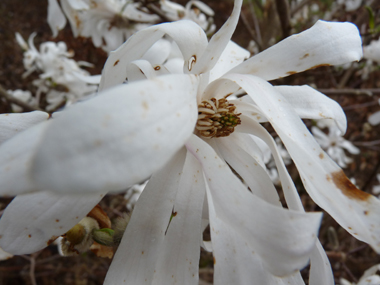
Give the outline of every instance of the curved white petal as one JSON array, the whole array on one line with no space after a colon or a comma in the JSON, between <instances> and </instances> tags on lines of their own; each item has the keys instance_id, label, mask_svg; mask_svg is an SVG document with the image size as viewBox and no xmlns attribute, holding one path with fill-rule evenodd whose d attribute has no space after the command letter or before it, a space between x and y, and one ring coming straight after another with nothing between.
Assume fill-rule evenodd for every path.
<instances>
[{"instance_id":1,"label":"curved white petal","mask_svg":"<svg viewBox=\"0 0 380 285\"><path fill-rule=\"evenodd\" d=\"M186 20L170 23L166 23L149 27L136 33L132 36L121 46L113 52L111 52L104 67L100 84L99 91L122 83L126 80L126 65L133 61L141 58L153 44L160 40L165 34L169 35L177 44L184 58L184 71L191 70L194 64L200 57L207 45L207 38L203 30L196 23Z\"/></svg>"},{"instance_id":2,"label":"curved white petal","mask_svg":"<svg viewBox=\"0 0 380 285\"><path fill-rule=\"evenodd\" d=\"M31 127L9 139L0 145L0 196L15 196L19 194L41 190L34 183L30 174L32 161L39 145L45 133L51 122L50 120Z\"/></svg>"},{"instance_id":3,"label":"curved white petal","mask_svg":"<svg viewBox=\"0 0 380 285\"><path fill-rule=\"evenodd\" d=\"M374 126L379 124L380 122L380 111L378 111L372 114L368 117L368 121L371 125L375 125Z\"/></svg>"},{"instance_id":4,"label":"curved white petal","mask_svg":"<svg viewBox=\"0 0 380 285\"><path fill-rule=\"evenodd\" d=\"M283 142L296 165L306 189L311 197L320 207L324 209L344 228L357 238L370 244L376 251L380 253L380 201L373 196L356 188L345 175L336 163L330 159L320 147L301 120L284 97L267 82L255 76L247 75L230 74L225 77L241 86L261 109L271 123Z\"/></svg>"},{"instance_id":5,"label":"curved white petal","mask_svg":"<svg viewBox=\"0 0 380 285\"><path fill-rule=\"evenodd\" d=\"M278 92L282 94L295 110L298 115L302 118L311 119L334 119L337 125L343 134L346 132L347 124L346 117L343 110L339 104L325 95L321 93L307 85L301 86L275 86L275 88Z\"/></svg>"},{"instance_id":6,"label":"curved white petal","mask_svg":"<svg viewBox=\"0 0 380 285\"><path fill-rule=\"evenodd\" d=\"M277 191L265 170L260 166L258 162L239 146L239 143L232 135L225 138L218 138L218 143L222 156L231 167L242 177L244 181L250 188L252 193L271 204L282 207L279 198Z\"/></svg>"},{"instance_id":7,"label":"curved white petal","mask_svg":"<svg viewBox=\"0 0 380 285\"><path fill-rule=\"evenodd\" d=\"M88 195L68 195L62 196L48 192L41 192L31 194L19 195L9 204L0 220L0 246L5 250L14 254L27 254L35 252L42 249L50 244L59 236L65 233L87 215L91 210L102 198L104 194L99 193Z\"/></svg>"},{"instance_id":8,"label":"curved white petal","mask_svg":"<svg viewBox=\"0 0 380 285\"><path fill-rule=\"evenodd\" d=\"M187 149L195 156L202 165L210 191L217 216L248 243L251 249L255 251L262 259L264 265L273 275L284 276L302 268L308 263L310 253L314 247L321 217L321 213L312 213L306 214L281 208L268 203L250 192L231 171L226 163L220 159L210 146L199 138L193 135L186 144Z\"/></svg>"},{"instance_id":9,"label":"curved white petal","mask_svg":"<svg viewBox=\"0 0 380 285\"><path fill-rule=\"evenodd\" d=\"M157 261L156 270L152 284L191 284L198 285L199 273L198 275L201 240L203 229L201 226L202 218L203 201L205 196L205 182L203 176L202 169L200 165L193 155L188 152L177 192L173 210L174 215L170 223Z\"/></svg>"},{"instance_id":10,"label":"curved white petal","mask_svg":"<svg viewBox=\"0 0 380 285\"><path fill-rule=\"evenodd\" d=\"M51 126L47 130L33 161L32 175L40 188L64 193L73 192L112 191L124 189L147 178L155 171L163 166L184 143L192 133L197 119L197 112L196 95L198 80L194 75L168 75L150 80L146 80L118 86L104 91L102 95L76 105L61 113L56 119L52 120Z\"/></svg>"},{"instance_id":11,"label":"curved white petal","mask_svg":"<svg viewBox=\"0 0 380 285\"><path fill-rule=\"evenodd\" d=\"M222 220L218 218L212 202L210 204L210 220L211 236L214 259L214 285L235 284L259 284L282 285L305 285L299 271L290 276L284 277L277 277L270 273L262 264L260 256L235 232L225 224ZM212 199L212 195L207 190L208 199Z\"/></svg>"},{"instance_id":12,"label":"curved white petal","mask_svg":"<svg viewBox=\"0 0 380 285\"><path fill-rule=\"evenodd\" d=\"M49 118L49 114L44 112L38 111L34 111L32 112L24 113L4 114L0 114L0 144L9 139L18 133L40 122L45 121Z\"/></svg>"},{"instance_id":13,"label":"curved white petal","mask_svg":"<svg viewBox=\"0 0 380 285\"><path fill-rule=\"evenodd\" d=\"M236 66L242 62L250 56L250 52L247 50L239 46L235 42L229 41L216 63L214 67L210 71L210 76L209 80L210 82L218 78Z\"/></svg>"},{"instance_id":14,"label":"curved white petal","mask_svg":"<svg viewBox=\"0 0 380 285\"><path fill-rule=\"evenodd\" d=\"M66 24L66 19L63 13L58 4L57 0L48 0L48 14L47 21L53 33L53 37L55 37L58 35L58 31L62 29Z\"/></svg>"},{"instance_id":15,"label":"curved white petal","mask_svg":"<svg viewBox=\"0 0 380 285\"><path fill-rule=\"evenodd\" d=\"M128 284L140 284L144 282L151 285L157 260L160 254L165 237L165 233L169 223L173 208L176 194L183 171L186 153L184 147L170 160L166 166L152 176L137 202L132 215L117 252L108 271L104 284L121 284L125 281Z\"/></svg>"},{"instance_id":16,"label":"curved white petal","mask_svg":"<svg viewBox=\"0 0 380 285\"><path fill-rule=\"evenodd\" d=\"M319 241L317 241L316 245L311 255L310 265L309 284L312 285L318 285L322 284L327 285L334 285L334 279L330 263L327 256L325 251Z\"/></svg>"},{"instance_id":17,"label":"curved white petal","mask_svg":"<svg viewBox=\"0 0 380 285\"><path fill-rule=\"evenodd\" d=\"M267 80L271 80L283 77L309 69L325 65L337 65L360 60L362 56L361 38L357 27L351 23L328 22L319 20L313 27L301 33L291 36L262 52L249 59L230 71L232 73L252 74Z\"/></svg>"},{"instance_id":18,"label":"curved white petal","mask_svg":"<svg viewBox=\"0 0 380 285\"><path fill-rule=\"evenodd\" d=\"M212 37L206 48L202 54L200 60L196 62L194 68L191 72L195 74L199 74L204 73L212 69L216 64L219 58L225 49L231 39L232 35L234 32L238 22L243 1L244 0L235 0L233 10L229 18L219 30Z\"/></svg>"}]
</instances>

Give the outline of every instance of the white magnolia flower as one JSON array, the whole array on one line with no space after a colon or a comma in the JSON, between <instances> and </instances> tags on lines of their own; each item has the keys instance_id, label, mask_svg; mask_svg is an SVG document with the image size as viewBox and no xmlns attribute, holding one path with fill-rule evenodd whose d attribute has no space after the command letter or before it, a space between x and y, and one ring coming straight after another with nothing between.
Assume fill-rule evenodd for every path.
<instances>
[{"instance_id":1,"label":"white magnolia flower","mask_svg":"<svg viewBox=\"0 0 380 285\"><path fill-rule=\"evenodd\" d=\"M368 45L363 47L363 57L366 59L375 61L379 63L380 63L380 39L376 40L374 40Z\"/></svg>"},{"instance_id":2,"label":"white magnolia flower","mask_svg":"<svg viewBox=\"0 0 380 285\"><path fill-rule=\"evenodd\" d=\"M347 167L347 164L351 163L353 160L345 154L345 150L352 154L359 154L361 150L354 146L351 142L344 139L342 131L337 127L335 123L330 121L331 123L327 125L329 131L327 135L321 130L317 127L313 126L311 129L314 136L317 141L320 145L328 154L331 158L339 164L339 166L344 168ZM326 127L326 125L319 124L320 127Z\"/></svg>"},{"instance_id":3,"label":"white magnolia flower","mask_svg":"<svg viewBox=\"0 0 380 285\"><path fill-rule=\"evenodd\" d=\"M18 195L6 209L0 223L0 246L13 253L18 254L36 251L72 227L109 191L121 190L151 177L135 207L130 221L106 278L105 284L129 283L134 284L197 284L199 255L203 229L210 222L211 245L215 259L215 284L244 284L254 281L259 284L303 284L299 271L311 259L310 284L334 284L327 257L316 237L321 214L304 212L300 199L271 136L259 123L269 120L283 142L299 171L305 187L316 203L327 211L348 231L380 252L379 200L357 189L347 178L342 171L322 150L299 118L319 119L323 117L334 119L344 132L346 125L345 116L338 104L308 86L272 86L266 81L285 76L324 64L340 64L361 58L361 41L356 27L348 23L319 22L309 30L290 37L267 50L245 61L249 53L229 41L238 21L242 1L237 0L230 18L208 43L203 29L192 21L181 21L154 26L138 32L110 56L103 71L99 96L75 105L55 118L36 125L8 139L0 146L0 190L3 195ZM249 135L257 136L269 145L275 158L289 210L283 209L273 184L260 163L259 149ZM166 35L175 41L182 54L182 74L169 74L176 69L172 58L156 63L160 58L142 59L147 50ZM245 91L247 95L241 99L228 101L228 95ZM230 165L251 190L231 171Z\"/></svg>"},{"instance_id":4,"label":"white magnolia flower","mask_svg":"<svg viewBox=\"0 0 380 285\"><path fill-rule=\"evenodd\" d=\"M27 89L26 91L18 89L16 90L7 90L7 93L11 95L11 96L20 100L26 103L31 106L36 106L36 98L31 95L33 94L29 91ZM14 112L22 112L23 108L15 104L11 104L12 110Z\"/></svg>"},{"instance_id":5,"label":"white magnolia flower","mask_svg":"<svg viewBox=\"0 0 380 285\"><path fill-rule=\"evenodd\" d=\"M380 271L380 264L378 264L373 266L364 272L363 276L360 279L356 285L379 285L380 283L380 276L378 272ZM343 278L341 278L340 283L340 285L355 285L355 283L352 283Z\"/></svg>"},{"instance_id":6,"label":"white magnolia flower","mask_svg":"<svg viewBox=\"0 0 380 285\"><path fill-rule=\"evenodd\" d=\"M24 66L26 70L24 76L27 76L33 72L38 72L40 78L32 82L38 89L36 93L36 101L38 102L33 101L34 104L39 104L41 93L46 93L46 99L48 104L46 110L51 111L64 102L66 106L71 104L86 96L95 92L100 79L99 76L92 76L79 66L93 66L86 62L77 62L69 57L73 57L73 52L67 50L67 45L63 42L56 43L52 42L45 42L40 45L40 52L35 47L33 41L36 34L34 33L30 36L27 44L20 35L16 32L16 38L18 42L23 49L27 48L24 53Z\"/></svg>"}]
</instances>

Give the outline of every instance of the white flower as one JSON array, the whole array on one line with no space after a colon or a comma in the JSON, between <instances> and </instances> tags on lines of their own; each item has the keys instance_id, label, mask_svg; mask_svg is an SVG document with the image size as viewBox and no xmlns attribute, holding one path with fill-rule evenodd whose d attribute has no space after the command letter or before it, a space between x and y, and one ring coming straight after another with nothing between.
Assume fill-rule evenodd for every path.
<instances>
[{"instance_id":1,"label":"white flower","mask_svg":"<svg viewBox=\"0 0 380 285\"><path fill-rule=\"evenodd\" d=\"M148 182L149 181L145 181L145 182L141 184L137 184L128 189L124 197L128 202L127 201L126 208L131 212L142 192L146 186Z\"/></svg>"},{"instance_id":2,"label":"white flower","mask_svg":"<svg viewBox=\"0 0 380 285\"><path fill-rule=\"evenodd\" d=\"M352 154L359 154L361 150L354 146L351 142L344 139L342 131L338 128L334 122L331 123L327 125L329 130L327 135L317 127L313 126L311 129L314 136L317 141L321 146L328 154L331 158L339 164L339 166L344 168L347 167L347 164L351 163L353 160L345 154L345 150ZM322 128L327 126L319 124Z\"/></svg>"},{"instance_id":3,"label":"white flower","mask_svg":"<svg viewBox=\"0 0 380 285\"><path fill-rule=\"evenodd\" d=\"M363 57L367 59L375 61L379 63L380 63L380 39L376 40L374 40L368 45L363 47Z\"/></svg>"},{"instance_id":4,"label":"white flower","mask_svg":"<svg viewBox=\"0 0 380 285\"><path fill-rule=\"evenodd\" d=\"M36 93L36 100L32 100L34 104L39 104L41 93L46 93L46 99L48 104L46 110L51 111L64 102L66 106L77 101L82 98L95 92L100 79L99 76L92 76L79 66L93 66L86 62L77 62L69 57L73 57L73 52L67 50L67 45L63 42L56 43L52 42L45 42L40 45L40 52L36 49L33 43L35 33L31 34L28 41L29 45L27 45L20 35L16 32L16 38L21 47L27 49L24 53L24 66L26 70L24 77L34 72L38 72L40 78L32 82L38 89Z\"/></svg>"},{"instance_id":5,"label":"white flower","mask_svg":"<svg viewBox=\"0 0 380 285\"><path fill-rule=\"evenodd\" d=\"M308 86L272 86L266 81L285 76L324 64L340 64L361 58L361 41L356 27L351 24L319 22L311 29L287 39L244 62L248 52L229 41L238 21L242 1L236 1L229 21L208 41L202 28L188 20L154 26L138 32L109 57L103 72L99 96L75 105L52 120L37 125L7 140L0 148L0 177L2 194L18 195L7 208L0 222L1 246L14 253L32 252L42 248L52 239L68 230L96 204L107 191L121 190L151 177L136 206L104 283L157 284L197 284L199 255L202 231L209 222L211 227L211 244L215 260L214 284L244 284L254 281L259 284L303 283L299 270L311 259L310 284L333 284L333 279L326 255L315 238L321 215L317 213L304 213L300 199L271 136L259 123L269 121L282 140L299 171L305 187L315 201L328 212L348 231L380 252L379 201L351 184L342 171L322 150L304 125L299 116L312 119L333 118L343 131L346 126L345 116L338 104ZM171 57L159 64L142 59L146 51L166 34L176 42L182 54L182 74L170 74L169 61L175 66ZM259 137L269 145L275 158L289 210L282 208L275 187L259 162L260 150L248 134ZM241 99L228 100L228 95L244 91L248 94ZM239 174L251 191L234 175L229 165ZM33 193L45 189L51 191Z\"/></svg>"},{"instance_id":6,"label":"white flower","mask_svg":"<svg viewBox=\"0 0 380 285\"><path fill-rule=\"evenodd\" d=\"M36 99L33 97L32 96L31 92L27 90L28 91L26 91L18 89L16 90L7 90L8 94L9 94L13 97L18 99L30 105L31 106L36 106ZM11 104L12 110L14 112L22 112L23 108L15 104Z\"/></svg>"},{"instance_id":7,"label":"white flower","mask_svg":"<svg viewBox=\"0 0 380 285\"><path fill-rule=\"evenodd\" d=\"M380 122L380 111L378 111L372 114L368 117L368 121L371 125L375 126L379 124ZM378 100L379 104L380 104L380 99Z\"/></svg>"}]
</instances>

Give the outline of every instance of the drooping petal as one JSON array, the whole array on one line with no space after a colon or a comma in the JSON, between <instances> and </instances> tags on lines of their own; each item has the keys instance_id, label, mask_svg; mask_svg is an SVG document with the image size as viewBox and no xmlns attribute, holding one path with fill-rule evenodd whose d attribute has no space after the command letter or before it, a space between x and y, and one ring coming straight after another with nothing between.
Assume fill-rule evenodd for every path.
<instances>
[{"instance_id":1,"label":"drooping petal","mask_svg":"<svg viewBox=\"0 0 380 285\"><path fill-rule=\"evenodd\" d=\"M66 19L61 9L58 4L57 0L48 0L48 16L47 20L50 27L53 33L53 37L55 37L58 35L58 31L62 29L66 24Z\"/></svg>"},{"instance_id":2,"label":"drooping petal","mask_svg":"<svg viewBox=\"0 0 380 285\"><path fill-rule=\"evenodd\" d=\"M3 114L0 115L0 130L1 128L0 137L0 144L9 139L18 133L40 122L45 121L49 118L49 114L44 112L38 111L25 113Z\"/></svg>"},{"instance_id":3,"label":"drooping petal","mask_svg":"<svg viewBox=\"0 0 380 285\"><path fill-rule=\"evenodd\" d=\"M65 233L87 215L91 210L103 197L105 193L100 193L85 195L67 195L61 196L54 193L46 192L40 192L31 194L19 195L9 204L0 220L0 246L5 250L14 254L27 254L35 252L42 249L50 244L59 236Z\"/></svg>"},{"instance_id":4,"label":"drooping petal","mask_svg":"<svg viewBox=\"0 0 380 285\"><path fill-rule=\"evenodd\" d=\"M198 25L191 21L185 20L176 22L157 25L147 28L138 32L132 36L121 46L116 50L110 54L103 70L99 91L122 83L126 80L126 75L125 66L134 60L140 59L151 46L162 38L166 34L170 36L177 44L184 58L184 71L190 72L194 64L203 52L207 44L207 38L203 30Z\"/></svg>"},{"instance_id":5,"label":"drooping petal","mask_svg":"<svg viewBox=\"0 0 380 285\"><path fill-rule=\"evenodd\" d=\"M191 284L198 285L199 273L198 275L201 240L202 228L201 226L203 202L205 195L205 182L203 176L202 169L200 165L193 155L188 152L177 192L171 221L167 230L156 266L156 272L153 279L153 284Z\"/></svg>"},{"instance_id":6,"label":"drooping petal","mask_svg":"<svg viewBox=\"0 0 380 285\"><path fill-rule=\"evenodd\" d=\"M212 199L212 195L208 188L208 199L212 201L209 203L211 236L214 259L214 285L225 284L260 284L283 285L291 284L294 285L305 285L299 271L290 276L284 277L277 277L270 273L263 265L261 261L261 257L234 231L220 219L218 217L215 211Z\"/></svg>"},{"instance_id":7,"label":"drooping petal","mask_svg":"<svg viewBox=\"0 0 380 285\"><path fill-rule=\"evenodd\" d=\"M186 144L187 149L195 156L202 165L212 197L217 217L244 239L249 245L262 259L264 265L273 275L284 276L302 268L307 264L311 252L314 247L321 217L320 213L311 213L307 214L284 209L270 204L250 192L231 171L226 163L219 158L211 147L199 138L193 135Z\"/></svg>"},{"instance_id":8,"label":"drooping petal","mask_svg":"<svg viewBox=\"0 0 380 285\"><path fill-rule=\"evenodd\" d=\"M229 18L219 30L212 37L206 48L199 59L196 63L192 71L193 74L199 74L204 73L212 69L216 64L219 58L225 49L231 39L232 35L234 32L238 22L243 1L244 0L235 0L233 10Z\"/></svg>"},{"instance_id":9,"label":"drooping petal","mask_svg":"<svg viewBox=\"0 0 380 285\"><path fill-rule=\"evenodd\" d=\"M41 190L36 186L31 178L30 173L32 161L37 148L39 145L51 121L47 121L29 128L23 132L20 133L9 139L0 145L0 196L15 196L19 194Z\"/></svg>"},{"instance_id":10,"label":"drooping petal","mask_svg":"<svg viewBox=\"0 0 380 285\"><path fill-rule=\"evenodd\" d=\"M296 165L306 189L311 197L320 207L324 209L343 227L358 239L369 243L376 251L380 253L380 201L373 196L356 188L345 175L336 163L325 154L291 106L282 95L278 92L267 82L255 76L247 75L230 74L225 77L242 87L260 108L264 114L269 120L286 147Z\"/></svg>"},{"instance_id":11,"label":"drooping petal","mask_svg":"<svg viewBox=\"0 0 380 285\"><path fill-rule=\"evenodd\" d=\"M160 250L165 238L165 234L172 214L176 192L178 188L183 170L186 153L185 149L181 149L169 162L166 166L152 176L136 204L132 215L117 252L109 269L104 284L121 284L125 281L128 284L140 284L144 282L151 284Z\"/></svg>"},{"instance_id":12,"label":"drooping petal","mask_svg":"<svg viewBox=\"0 0 380 285\"><path fill-rule=\"evenodd\" d=\"M318 285L322 284L327 285L334 285L334 279L330 263L327 256L325 251L319 241L317 241L316 245L311 255L310 266L309 285Z\"/></svg>"},{"instance_id":13,"label":"drooping petal","mask_svg":"<svg viewBox=\"0 0 380 285\"><path fill-rule=\"evenodd\" d=\"M155 171L164 165L184 143L192 133L197 119L197 105L195 99L198 81L194 75L168 75L159 77L152 80L140 81L125 85L121 85L105 91L97 97L74 106L63 112L55 119L47 130L35 156L32 171L33 177L41 189L47 189L64 193L73 192L110 191L121 190L146 179Z\"/></svg>"},{"instance_id":14,"label":"drooping petal","mask_svg":"<svg viewBox=\"0 0 380 285\"><path fill-rule=\"evenodd\" d=\"M340 105L335 101L330 98L307 85L301 86L275 86L275 89L282 94L295 110L301 118L312 119L334 119L337 125L343 134L346 132L347 124L346 117Z\"/></svg>"},{"instance_id":15,"label":"drooping petal","mask_svg":"<svg viewBox=\"0 0 380 285\"><path fill-rule=\"evenodd\" d=\"M233 135L225 138L218 138L218 145L223 157L226 161L243 179L250 188L252 193L271 204L282 207L279 198L277 191L265 170L259 165L254 158L240 147L238 142Z\"/></svg>"},{"instance_id":16,"label":"drooping petal","mask_svg":"<svg viewBox=\"0 0 380 285\"><path fill-rule=\"evenodd\" d=\"M252 74L260 77L266 80L271 80L286 76L319 66L330 65L337 65L360 60L362 53L361 38L357 27L351 23L328 22L319 20L313 27L301 33L291 36L244 62L230 71L230 73Z\"/></svg>"}]
</instances>

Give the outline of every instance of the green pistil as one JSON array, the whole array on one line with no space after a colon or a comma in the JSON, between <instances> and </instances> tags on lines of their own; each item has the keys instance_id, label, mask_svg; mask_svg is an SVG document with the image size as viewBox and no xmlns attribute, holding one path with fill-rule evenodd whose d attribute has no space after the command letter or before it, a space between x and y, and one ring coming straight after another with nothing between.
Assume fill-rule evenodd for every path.
<instances>
[{"instance_id":1,"label":"green pistil","mask_svg":"<svg viewBox=\"0 0 380 285\"><path fill-rule=\"evenodd\" d=\"M236 115L232 114L226 114L222 116L219 121L223 126L235 127L239 123L239 119Z\"/></svg>"}]
</instances>

